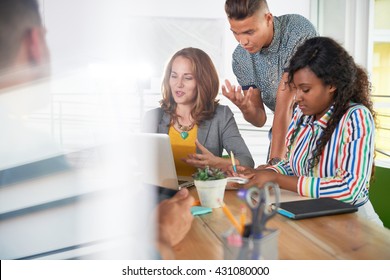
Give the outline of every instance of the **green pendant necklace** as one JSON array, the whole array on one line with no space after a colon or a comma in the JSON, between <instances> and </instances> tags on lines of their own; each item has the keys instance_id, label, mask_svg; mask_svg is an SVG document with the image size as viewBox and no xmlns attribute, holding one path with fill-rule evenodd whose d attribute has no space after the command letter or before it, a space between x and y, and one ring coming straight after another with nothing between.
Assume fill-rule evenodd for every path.
<instances>
[{"instance_id":1,"label":"green pendant necklace","mask_svg":"<svg viewBox=\"0 0 390 280\"><path fill-rule=\"evenodd\" d=\"M195 123L193 123L188 126L181 125L178 120L177 118L178 129L179 128L181 130L180 135L184 141L188 136L189 135L188 131L189 131L193 128L194 124Z\"/></svg>"}]
</instances>

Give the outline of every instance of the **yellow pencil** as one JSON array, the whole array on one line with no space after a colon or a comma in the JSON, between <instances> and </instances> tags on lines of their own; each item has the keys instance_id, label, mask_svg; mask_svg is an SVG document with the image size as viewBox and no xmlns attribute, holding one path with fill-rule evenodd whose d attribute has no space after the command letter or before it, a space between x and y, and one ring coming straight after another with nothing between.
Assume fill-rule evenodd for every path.
<instances>
[{"instance_id":1,"label":"yellow pencil","mask_svg":"<svg viewBox=\"0 0 390 280\"><path fill-rule=\"evenodd\" d=\"M236 164L233 152L231 150L230 155L231 159L234 172L238 173L237 172Z\"/></svg>"},{"instance_id":2,"label":"yellow pencil","mask_svg":"<svg viewBox=\"0 0 390 280\"><path fill-rule=\"evenodd\" d=\"M233 225L236 229L238 233L241 233L241 227L240 225L234 217L230 210L229 210L224 202L219 199L218 200L219 202L225 215L226 215L229 220Z\"/></svg>"},{"instance_id":3,"label":"yellow pencil","mask_svg":"<svg viewBox=\"0 0 390 280\"><path fill-rule=\"evenodd\" d=\"M241 209L240 221L241 229L240 234L243 235L245 227L246 219L246 210L247 210L245 205L241 205L240 209Z\"/></svg>"}]
</instances>

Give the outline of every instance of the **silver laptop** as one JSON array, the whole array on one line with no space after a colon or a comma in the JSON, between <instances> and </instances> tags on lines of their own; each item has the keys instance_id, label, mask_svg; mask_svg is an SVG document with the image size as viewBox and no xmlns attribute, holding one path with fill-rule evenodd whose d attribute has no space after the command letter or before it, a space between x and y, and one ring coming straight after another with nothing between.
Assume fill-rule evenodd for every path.
<instances>
[{"instance_id":1,"label":"silver laptop","mask_svg":"<svg viewBox=\"0 0 390 280\"><path fill-rule=\"evenodd\" d=\"M176 190L194 185L192 177L178 176L177 175L175 167L173 154L169 137L167 134L147 133L141 133L136 135L138 145L139 149L137 149L138 157L141 163L141 170L144 182L151 185L160 186Z\"/></svg>"}]
</instances>

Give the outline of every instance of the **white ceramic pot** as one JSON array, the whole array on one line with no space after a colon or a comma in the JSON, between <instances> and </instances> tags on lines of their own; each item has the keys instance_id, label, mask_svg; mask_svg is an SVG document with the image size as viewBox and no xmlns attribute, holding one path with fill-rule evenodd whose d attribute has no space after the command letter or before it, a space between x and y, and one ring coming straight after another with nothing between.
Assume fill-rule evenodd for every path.
<instances>
[{"instance_id":1,"label":"white ceramic pot","mask_svg":"<svg viewBox=\"0 0 390 280\"><path fill-rule=\"evenodd\" d=\"M225 189L227 184L227 180L225 177L224 179L205 181L195 180L194 183L196 187L201 205L205 207L213 208L217 208L221 207L220 202L219 204L218 199L222 201L223 201Z\"/></svg>"}]
</instances>

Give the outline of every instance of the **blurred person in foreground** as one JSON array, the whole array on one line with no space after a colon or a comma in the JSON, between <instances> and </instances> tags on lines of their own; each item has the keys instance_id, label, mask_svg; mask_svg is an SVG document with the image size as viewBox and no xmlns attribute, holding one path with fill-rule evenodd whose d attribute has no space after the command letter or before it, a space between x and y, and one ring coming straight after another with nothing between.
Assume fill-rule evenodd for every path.
<instances>
[{"instance_id":1,"label":"blurred person in foreground","mask_svg":"<svg viewBox=\"0 0 390 280\"><path fill-rule=\"evenodd\" d=\"M297 105L286 138L287 153L285 159L274 165L262 170L248 170L244 171L250 179L246 187L254 185L261 187L268 181L276 182L281 188L298 193L300 195L314 198L329 197L334 198L358 207L358 215L382 225L381 221L375 211L369 199L369 186L374 160L374 142L375 126L373 105L370 98L371 86L365 71L355 63L353 59L342 46L332 39L325 37L315 37L307 40L297 51L291 60L288 72L288 80ZM241 172L243 168L238 167Z\"/></svg>"},{"instance_id":2,"label":"blurred person in foreground","mask_svg":"<svg viewBox=\"0 0 390 280\"><path fill-rule=\"evenodd\" d=\"M25 86L34 84L35 82L49 77L50 73L50 58L45 36L46 31L43 25L40 17L38 4L36 0L0 0L0 95L6 96L12 94L14 89L24 87L22 97L35 98L27 96L30 88ZM190 212L190 208L193 202L193 198L189 194L187 190L181 190L172 198L164 201L159 204L158 209L157 227L158 231L157 246L159 249L161 257L169 259L174 258L172 247L181 241L190 229L193 218ZM10 152L10 157L17 152L14 146L10 146L10 142L4 142L4 138L7 138L7 131L3 131L3 137L1 150ZM17 100L22 104L26 102L24 99ZM4 159L0 155L0 162ZM36 94L33 91L31 95Z\"/></svg>"}]
</instances>

